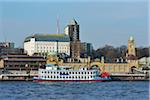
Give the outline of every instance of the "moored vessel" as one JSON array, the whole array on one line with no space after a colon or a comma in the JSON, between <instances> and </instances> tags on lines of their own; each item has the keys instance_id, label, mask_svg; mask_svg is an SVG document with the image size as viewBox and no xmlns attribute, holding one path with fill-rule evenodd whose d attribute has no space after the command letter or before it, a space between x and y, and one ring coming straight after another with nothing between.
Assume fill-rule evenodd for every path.
<instances>
[{"instance_id":1,"label":"moored vessel","mask_svg":"<svg viewBox=\"0 0 150 100\"><path fill-rule=\"evenodd\" d=\"M52 64L47 64L45 68L39 68L38 72L38 76L34 77L33 80L35 82L97 82L110 81L111 79L108 74L104 73L105 74L101 74L99 68L91 68L83 67L78 70L74 70L69 66L59 66Z\"/></svg>"}]
</instances>

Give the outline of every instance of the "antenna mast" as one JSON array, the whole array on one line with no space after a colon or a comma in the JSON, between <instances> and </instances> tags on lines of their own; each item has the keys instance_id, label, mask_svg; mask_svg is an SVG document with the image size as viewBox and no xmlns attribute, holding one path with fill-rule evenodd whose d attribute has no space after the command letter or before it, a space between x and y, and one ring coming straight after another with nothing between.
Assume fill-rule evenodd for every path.
<instances>
[{"instance_id":1,"label":"antenna mast","mask_svg":"<svg viewBox=\"0 0 150 100\"><path fill-rule=\"evenodd\" d=\"M61 33L60 32L60 28L59 21L59 16L57 16L57 34Z\"/></svg>"}]
</instances>

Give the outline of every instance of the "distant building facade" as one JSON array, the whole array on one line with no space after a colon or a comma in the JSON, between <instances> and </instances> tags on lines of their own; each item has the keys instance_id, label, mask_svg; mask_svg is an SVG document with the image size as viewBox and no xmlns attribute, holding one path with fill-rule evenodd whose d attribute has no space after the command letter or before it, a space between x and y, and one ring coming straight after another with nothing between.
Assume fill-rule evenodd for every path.
<instances>
[{"instance_id":1,"label":"distant building facade","mask_svg":"<svg viewBox=\"0 0 150 100\"><path fill-rule=\"evenodd\" d=\"M0 42L0 57L2 55L15 54L23 54L24 53L24 49L22 48L14 48L14 43L10 42Z\"/></svg>"},{"instance_id":2,"label":"distant building facade","mask_svg":"<svg viewBox=\"0 0 150 100\"><path fill-rule=\"evenodd\" d=\"M0 48L5 48L3 47L7 48L5 47L10 48L14 48L14 43L12 42L0 42Z\"/></svg>"},{"instance_id":3,"label":"distant building facade","mask_svg":"<svg viewBox=\"0 0 150 100\"><path fill-rule=\"evenodd\" d=\"M72 59L79 59L80 57L80 43L79 30L79 26L76 20L74 19L72 20L71 20L67 26L66 26L64 30L66 35L68 35L70 38L70 54Z\"/></svg>"},{"instance_id":4,"label":"distant building facade","mask_svg":"<svg viewBox=\"0 0 150 100\"><path fill-rule=\"evenodd\" d=\"M46 62L46 61L43 57L39 56L35 56L21 55L4 55L0 57L0 69L9 70L26 70L26 67L30 67L30 69L35 70L37 70L38 69L40 65L44 65Z\"/></svg>"},{"instance_id":5,"label":"distant building facade","mask_svg":"<svg viewBox=\"0 0 150 100\"><path fill-rule=\"evenodd\" d=\"M22 48L0 48L0 55L4 55L13 54L24 54L24 49Z\"/></svg>"},{"instance_id":6,"label":"distant building facade","mask_svg":"<svg viewBox=\"0 0 150 100\"><path fill-rule=\"evenodd\" d=\"M85 57L92 56L92 53L93 47L91 43L82 42L80 45L80 55L82 58Z\"/></svg>"},{"instance_id":7,"label":"distant building facade","mask_svg":"<svg viewBox=\"0 0 150 100\"><path fill-rule=\"evenodd\" d=\"M35 35L27 37L24 41L24 49L26 53L27 51L27 54L31 56L32 55L36 53L37 54L41 54L41 55L49 53L49 52L64 53L70 56L70 39L68 35L64 34L35 34Z\"/></svg>"}]
</instances>

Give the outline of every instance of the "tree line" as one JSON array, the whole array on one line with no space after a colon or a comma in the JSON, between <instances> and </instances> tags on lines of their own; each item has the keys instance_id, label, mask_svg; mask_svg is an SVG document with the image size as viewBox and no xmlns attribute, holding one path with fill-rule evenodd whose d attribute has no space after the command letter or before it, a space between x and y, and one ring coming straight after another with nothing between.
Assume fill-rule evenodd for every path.
<instances>
[{"instance_id":1,"label":"tree line","mask_svg":"<svg viewBox=\"0 0 150 100\"><path fill-rule=\"evenodd\" d=\"M92 51L92 57L93 59L100 58L101 60L102 55L105 59L105 62L116 62L116 59L125 59L126 57L127 50L127 46L123 45L119 47L114 47L110 45L105 45L105 46ZM136 55L138 59L144 57L149 57L150 47L137 47L136 50Z\"/></svg>"}]
</instances>

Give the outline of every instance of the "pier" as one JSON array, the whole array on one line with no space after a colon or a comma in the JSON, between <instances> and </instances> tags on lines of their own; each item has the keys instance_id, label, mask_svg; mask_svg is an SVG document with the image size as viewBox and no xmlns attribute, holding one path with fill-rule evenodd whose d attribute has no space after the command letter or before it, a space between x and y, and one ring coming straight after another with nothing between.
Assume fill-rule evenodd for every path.
<instances>
[{"instance_id":1,"label":"pier","mask_svg":"<svg viewBox=\"0 0 150 100\"><path fill-rule=\"evenodd\" d=\"M124 73L111 73L110 75L113 80L111 81L136 81L139 80L137 81L145 80L149 80L149 75L147 74L138 74ZM0 79L1 81L5 80L3 81L8 80L6 81L13 80L18 81L22 80L23 82L23 80L30 81L34 78L32 77L39 75L37 73L31 74L24 74L18 73L20 74L2 74L0 75Z\"/></svg>"}]
</instances>

